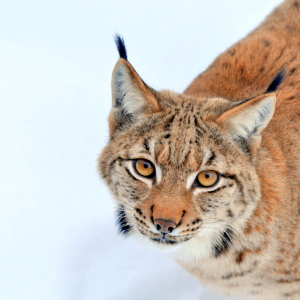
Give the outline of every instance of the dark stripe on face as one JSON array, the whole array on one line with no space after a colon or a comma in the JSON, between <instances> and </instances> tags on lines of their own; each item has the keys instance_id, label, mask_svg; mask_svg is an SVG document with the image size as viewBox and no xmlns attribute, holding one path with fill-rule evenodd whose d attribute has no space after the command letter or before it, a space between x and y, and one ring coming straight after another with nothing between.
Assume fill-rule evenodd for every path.
<instances>
[{"instance_id":1,"label":"dark stripe on face","mask_svg":"<svg viewBox=\"0 0 300 300\"><path fill-rule=\"evenodd\" d=\"M219 191L227 187L227 185L223 186L222 186L218 188L217 189L212 191L208 191L207 193L214 193Z\"/></svg>"},{"instance_id":2,"label":"dark stripe on face","mask_svg":"<svg viewBox=\"0 0 300 300\"><path fill-rule=\"evenodd\" d=\"M211 150L211 155L206 163L206 165L209 165L207 166L211 165L216 156L214 152L212 151Z\"/></svg>"},{"instance_id":3,"label":"dark stripe on face","mask_svg":"<svg viewBox=\"0 0 300 300\"><path fill-rule=\"evenodd\" d=\"M233 233L232 233L231 229L227 228L222 234L220 241L218 241L218 244L213 247L213 252L215 257L218 257L227 251L232 243L232 237Z\"/></svg>"},{"instance_id":4,"label":"dark stripe on face","mask_svg":"<svg viewBox=\"0 0 300 300\"><path fill-rule=\"evenodd\" d=\"M143 215L142 211L140 210L142 209L136 208L135 207L136 212L141 216Z\"/></svg>"},{"instance_id":5,"label":"dark stripe on face","mask_svg":"<svg viewBox=\"0 0 300 300\"><path fill-rule=\"evenodd\" d=\"M114 163L120 160L123 161L121 160L125 160L123 158L119 157L117 158L110 163L109 166L110 167L112 167Z\"/></svg>"},{"instance_id":6,"label":"dark stripe on face","mask_svg":"<svg viewBox=\"0 0 300 300\"><path fill-rule=\"evenodd\" d=\"M150 141L146 140L144 142L144 147L146 150L146 151L150 152L149 142Z\"/></svg>"},{"instance_id":7,"label":"dark stripe on face","mask_svg":"<svg viewBox=\"0 0 300 300\"><path fill-rule=\"evenodd\" d=\"M235 181L237 180L236 177L236 175L232 174L231 174L226 173L222 175L223 177L231 179Z\"/></svg>"},{"instance_id":8,"label":"dark stripe on face","mask_svg":"<svg viewBox=\"0 0 300 300\"><path fill-rule=\"evenodd\" d=\"M120 233L124 235L127 235L132 229L132 228L128 223L128 221L126 215L125 210L123 205L120 205L117 210L117 222L119 234Z\"/></svg>"},{"instance_id":9,"label":"dark stripe on face","mask_svg":"<svg viewBox=\"0 0 300 300\"><path fill-rule=\"evenodd\" d=\"M202 120L201 124L200 126L199 121L197 117L197 116L194 115L194 124L197 129L200 130L201 133L204 134L207 132L207 129Z\"/></svg>"},{"instance_id":10,"label":"dark stripe on face","mask_svg":"<svg viewBox=\"0 0 300 300\"><path fill-rule=\"evenodd\" d=\"M138 179L133 176L129 170L125 167L125 169L129 176L136 181L138 181Z\"/></svg>"},{"instance_id":11,"label":"dark stripe on face","mask_svg":"<svg viewBox=\"0 0 300 300\"><path fill-rule=\"evenodd\" d=\"M206 133L205 129L199 127L195 127L197 128L195 129L197 134L200 136L202 136L206 134Z\"/></svg>"},{"instance_id":12,"label":"dark stripe on face","mask_svg":"<svg viewBox=\"0 0 300 300\"><path fill-rule=\"evenodd\" d=\"M225 174L221 176L225 177L223 178L228 178L235 181L236 184L239 189L240 192L242 196L242 200L241 200L245 205L246 203L244 195L244 191L243 186L239 179L238 179L236 175Z\"/></svg>"},{"instance_id":13,"label":"dark stripe on face","mask_svg":"<svg viewBox=\"0 0 300 300\"><path fill-rule=\"evenodd\" d=\"M170 128L173 122L174 122L175 116L176 115L172 115L168 121L167 119L167 125L166 123L165 129L166 131L170 131Z\"/></svg>"}]
</instances>

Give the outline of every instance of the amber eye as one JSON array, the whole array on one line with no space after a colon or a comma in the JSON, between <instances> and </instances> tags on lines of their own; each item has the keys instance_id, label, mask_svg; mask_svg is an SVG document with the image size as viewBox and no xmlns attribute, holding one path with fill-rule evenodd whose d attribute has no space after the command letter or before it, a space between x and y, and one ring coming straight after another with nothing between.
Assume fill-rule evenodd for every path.
<instances>
[{"instance_id":1,"label":"amber eye","mask_svg":"<svg viewBox=\"0 0 300 300\"><path fill-rule=\"evenodd\" d=\"M219 173L215 171L211 170L206 170L204 171L203 171L198 174L196 182L201 186L199 187L211 187L215 185L218 182L219 178Z\"/></svg>"},{"instance_id":2,"label":"amber eye","mask_svg":"<svg viewBox=\"0 0 300 300\"><path fill-rule=\"evenodd\" d=\"M153 164L149 161L145 159L136 159L138 160L134 160L133 164L134 168L138 175L149 178L152 178L155 174L155 168Z\"/></svg>"}]
</instances>

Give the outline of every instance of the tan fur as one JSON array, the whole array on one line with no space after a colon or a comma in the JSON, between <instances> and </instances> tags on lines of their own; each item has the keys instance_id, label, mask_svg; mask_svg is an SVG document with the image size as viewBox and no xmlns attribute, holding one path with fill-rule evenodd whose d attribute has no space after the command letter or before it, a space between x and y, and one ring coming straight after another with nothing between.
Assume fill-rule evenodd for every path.
<instances>
[{"instance_id":1,"label":"tan fur","mask_svg":"<svg viewBox=\"0 0 300 300\"><path fill-rule=\"evenodd\" d=\"M167 90L158 92L145 85L128 61L120 59L113 74L112 89L114 95L121 93L122 99L117 101L113 95L113 106L109 119L111 139L101 154L99 160L100 173L124 211L132 233L141 235L162 247L172 250L171 254L182 267L196 276L204 283L228 295L258 299L300 299L300 105L300 0L287 0L272 12L260 26L245 38L220 55L205 72L199 75L181 95ZM221 174L220 180L215 187L207 188L195 186L196 175L203 170L215 170ZM152 162L156 169L155 179L142 178L134 170L132 159L144 158ZM178 226L164 239L153 222L158 219L168 220ZM284 80L275 93L263 94L274 78L281 69L285 70ZM115 83L117 79L125 83L121 90ZM137 95L136 109L132 98L128 94ZM236 137L246 135L243 144ZM253 132L242 131L257 126ZM121 109L127 106L128 110L125 114Z\"/></svg>"}]
</instances>

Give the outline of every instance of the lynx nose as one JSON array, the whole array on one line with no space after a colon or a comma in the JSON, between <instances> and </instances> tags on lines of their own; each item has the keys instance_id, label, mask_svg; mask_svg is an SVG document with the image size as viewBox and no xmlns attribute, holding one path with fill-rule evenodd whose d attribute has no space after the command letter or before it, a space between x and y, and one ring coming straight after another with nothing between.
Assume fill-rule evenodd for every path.
<instances>
[{"instance_id":1,"label":"lynx nose","mask_svg":"<svg viewBox=\"0 0 300 300\"><path fill-rule=\"evenodd\" d=\"M176 227L177 226L173 221L161 219L156 219L154 222L154 224L159 232L163 234L167 234L172 232Z\"/></svg>"}]
</instances>

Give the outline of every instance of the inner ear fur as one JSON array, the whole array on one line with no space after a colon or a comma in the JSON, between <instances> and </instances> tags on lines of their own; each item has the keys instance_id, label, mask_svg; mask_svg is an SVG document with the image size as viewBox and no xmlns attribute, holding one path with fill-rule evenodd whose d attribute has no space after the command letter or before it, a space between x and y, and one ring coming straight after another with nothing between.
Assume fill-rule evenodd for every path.
<instances>
[{"instance_id":1,"label":"inner ear fur","mask_svg":"<svg viewBox=\"0 0 300 300\"><path fill-rule=\"evenodd\" d=\"M233 139L250 153L252 158L255 159L258 148L259 149L261 142L261 134L272 118L275 110L276 96L274 92L268 93L240 103L223 113L216 121L217 124L232 135Z\"/></svg>"},{"instance_id":2,"label":"inner ear fur","mask_svg":"<svg viewBox=\"0 0 300 300\"><path fill-rule=\"evenodd\" d=\"M110 135L113 135L117 129L134 122L143 115L156 112L160 110L159 104L154 96L135 70L129 62L122 58L120 58L116 64L112 74L112 80L111 84L112 92L112 107L109 118Z\"/></svg>"}]
</instances>

